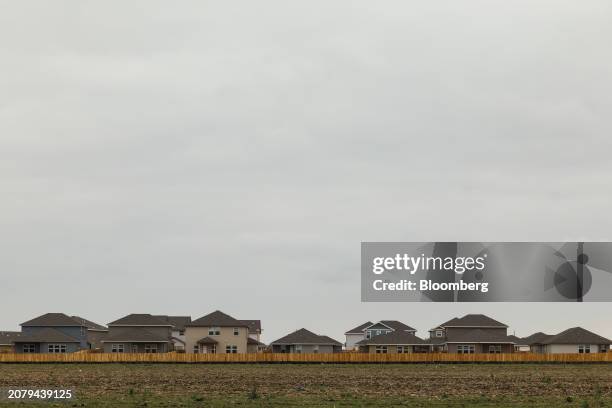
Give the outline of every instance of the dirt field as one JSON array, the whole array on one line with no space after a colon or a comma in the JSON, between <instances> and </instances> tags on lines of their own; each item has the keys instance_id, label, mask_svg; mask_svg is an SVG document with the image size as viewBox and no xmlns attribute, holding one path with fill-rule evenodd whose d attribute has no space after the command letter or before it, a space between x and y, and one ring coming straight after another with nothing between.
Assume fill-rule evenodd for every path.
<instances>
[{"instance_id":1,"label":"dirt field","mask_svg":"<svg viewBox=\"0 0 612 408\"><path fill-rule=\"evenodd\" d=\"M77 400L58 404L45 403L44 406L140 406L144 407L169 406L197 407L220 406L427 406L453 407L460 406L497 407L533 406L542 407L612 407L612 364L570 365L483 365L461 364L431 365L427 364L377 365L260 365L94 364L0 364L0 387L59 388L71 387L76 390ZM4 401L0 406L30 406Z\"/></svg>"}]
</instances>

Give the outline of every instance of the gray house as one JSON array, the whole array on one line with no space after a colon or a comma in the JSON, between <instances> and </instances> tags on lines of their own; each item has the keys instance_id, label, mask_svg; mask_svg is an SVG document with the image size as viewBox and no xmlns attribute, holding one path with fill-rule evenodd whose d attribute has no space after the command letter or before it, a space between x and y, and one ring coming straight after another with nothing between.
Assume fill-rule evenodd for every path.
<instances>
[{"instance_id":1,"label":"gray house","mask_svg":"<svg viewBox=\"0 0 612 408\"><path fill-rule=\"evenodd\" d=\"M339 342L327 336L318 335L306 329L302 328L279 339L269 344L274 353L332 353L342 351L342 344Z\"/></svg>"},{"instance_id":2,"label":"gray house","mask_svg":"<svg viewBox=\"0 0 612 408\"><path fill-rule=\"evenodd\" d=\"M454 318L430 330L430 339L427 341L431 344L434 351L463 354L486 353L513 353L515 343L507 334L507 330L508 326L485 315L481 314L469 314L459 318Z\"/></svg>"},{"instance_id":3,"label":"gray house","mask_svg":"<svg viewBox=\"0 0 612 408\"><path fill-rule=\"evenodd\" d=\"M356 350L360 348L360 343L364 340L368 340L376 336L388 334L392 332L398 332L416 335L416 329L413 328L397 320L382 320L375 323L369 322L364 323L352 329L345 332L346 341L345 346L347 350Z\"/></svg>"},{"instance_id":4,"label":"gray house","mask_svg":"<svg viewBox=\"0 0 612 408\"><path fill-rule=\"evenodd\" d=\"M130 314L108 324L109 333L101 340L104 352L111 353L164 353L171 350L173 324L166 319L148 314Z\"/></svg>"},{"instance_id":5,"label":"gray house","mask_svg":"<svg viewBox=\"0 0 612 408\"><path fill-rule=\"evenodd\" d=\"M390 331L384 334L373 336L360 341L356 344L361 352L377 354L392 354L415 353L426 353L430 351L432 346L425 340L418 337L412 332L400 330Z\"/></svg>"},{"instance_id":6,"label":"gray house","mask_svg":"<svg viewBox=\"0 0 612 408\"><path fill-rule=\"evenodd\" d=\"M22 330L21 335L14 339L15 353L67 353L91 348L88 339L88 329L86 325L63 313L47 313L21 324Z\"/></svg>"}]
</instances>

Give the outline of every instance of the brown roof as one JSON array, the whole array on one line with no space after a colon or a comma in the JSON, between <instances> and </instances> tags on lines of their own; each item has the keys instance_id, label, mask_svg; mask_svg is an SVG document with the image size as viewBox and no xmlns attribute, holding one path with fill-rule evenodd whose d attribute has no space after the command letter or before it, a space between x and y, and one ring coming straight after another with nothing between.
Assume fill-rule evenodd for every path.
<instances>
[{"instance_id":1,"label":"brown roof","mask_svg":"<svg viewBox=\"0 0 612 408\"><path fill-rule=\"evenodd\" d=\"M189 324L185 326L189 327L249 327L247 324L228 315L218 310L193 321Z\"/></svg>"},{"instance_id":2,"label":"brown roof","mask_svg":"<svg viewBox=\"0 0 612 408\"><path fill-rule=\"evenodd\" d=\"M166 319L162 319L156 316L149 314L130 314L108 324L110 326L173 326Z\"/></svg>"},{"instance_id":3,"label":"brown roof","mask_svg":"<svg viewBox=\"0 0 612 408\"><path fill-rule=\"evenodd\" d=\"M101 342L105 343L118 342L139 342L162 343L169 342L169 338L154 334L142 328L135 328L128 327L124 328L113 329Z\"/></svg>"},{"instance_id":4,"label":"brown roof","mask_svg":"<svg viewBox=\"0 0 612 408\"><path fill-rule=\"evenodd\" d=\"M197 341L198 344L217 344L219 343L215 340L209 337L205 337Z\"/></svg>"},{"instance_id":5,"label":"brown roof","mask_svg":"<svg viewBox=\"0 0 612 408\"><path fill-rule=\"evenodd\" d=\"M395 331L385 334L374 336L370 339L365 339L355 344L359 345L425 345L429 343L413 334L401 330L399 331Z\"/></svg>"},{"instance_id":6,"label":"brown roof","mask_svg":"<svg viewBox=\"0 0 612 408\"><path fill-rule=\"evenodd\" d=\"M533 334L522 339L525 344L530 345L539 344L543 344L544 341L550 337L554 337L553 336L546 334L542 332L538 332Z\"/></svg>"},{"instance_id":7,"label":"brown roof","mask_svg":"<svg viewBox=\"0 0 612 408\"><path fill-rule=\"evenodd\" d=\"M248 337L247 342L248 345L258 345L265 346L265 344L254 339L250 337Z\"/></svg>"},{"instance_id":8,"label":"brown roof","mask_svg":"<svg viewBox=\"0 0 612 408\"><path fill-rule=\"evenodd\" d=\"M566 330L554 336L550 336L544 340L542 344L597 344L601 345L606 344L610 345L612 342L608 339L580 327L575 327Z\"/></svg>"},{"instance_id":9,"label":"brown roof","mask_svg":"<svg viewBox=\"0 0 612 408\"><path fill-rule=\"evenodd\" d=\"M71 317L63 313L47 313L42 315L28 321L21 323L21 326L34 326L41 327L39 326L51 327L55 326L62 327L78 327L87 326L82 323L78 322Z\"/></svg>"},{"instance_id":10,"label":"brown roof","mask_svg":"<svg viewBox=\"0 0 612 408\"><path fill-rule=\"evenodd\" d=\"M270 344L307 344L330 345L341 346L342 344L331 338L326 336L321 336L314 333L306 329L302 328L279 339Z\"/></svg>"},{"instance_id":11,"label":"brown roof","mask_svg":"<svg viewBox=\"0 0 612 408\"><path fill-rule=\"evenodd\" d=\"M415 331L417 330L399 321L395 320L382 320L379 322L393 329L393 330L402 331Z\"/></svg>"},{"instance_id":12,"label":"brown roof","mask_svg":"<svg viewBox=\"0 0 612 408\"><path fill-rule=\"evenodd\" d=\"M185 326L191 323L191 316L176 316L158 315L153 316L159 319L169 323L177 330L181 331L185 329Z\"/></svg>"},{"instance_id":13,"label":"brown roof","mask_svg":"<svg viewBox=\"0 0 612 408\"><path fill-rule=\"evenodd\" d=\"M249 327L249 333L252 334L256 334L261 333L262 329L261 328L261 320L238 320L241 322L245 324Z\"/></svg>"},{"instance_id":14,"label":"brown roof","mask_svg":"<svg viewBox=\"0 0 612 408\"><path fill-rule=\"evenodd\" d=\"M366 327L371 326L373 323L370 321L367 322L362 324L352 329L351 329L344 333L347 334L363 334L364 331Z\"/></svg>"},{"instance_id":15,"label":"brown roof","mask_svg":"<svg viewBox=\"0 0 612 408\"><path fill-rule=\"evenodd\" d=\"M508 326L487 316L483 314L468 314L460 318L454 318L438 326L439 327L503 327L507 328Z\"/></svg>"},{"instance_id":16,"label":"brown roof","mask_svg":"<svg viewBox=\"0 0 612 408\"><path fill-rule=\"evenodd\" d=\"M75 320L82 325L84 325L88 330L101 331L108 331L108 328L104 326L100 325L96 323L80 317L78 316L71 316L71 318Z\"/></svg>"},{"instance_id":17,"label":"brown roof","mask_svg":"<svg viewBox=\"0 0 612 408\"><path fill-rule=\"evenodd\" d=\"M32 334L23 334L13 339L14 344L15 343L80 343L80 340L52 328L44 328Z\"/></svg>"},{"instance_id":18,"label":"brown roof","mask_svg":"<svg viewBox=\"0 0 612 408\"><path fill-rule=\"evenodd\" d=\"M499 333L496 331L477 329L473 329L462 333L452 333L449 337L448 333L445 343L513 343L505 333Z\"/></svg>"},{"instance_id":19,"label":"brown roof","mask_svg":"<svg viewBox=\"0 0 612 408\"><path fill-rule=\"evenodd\" d=\"M1 332L0 333L0 345L12 345L15 339L21 336L22 334L21 332L7 331L3 331Z\"/></svg>"}]
</instances>

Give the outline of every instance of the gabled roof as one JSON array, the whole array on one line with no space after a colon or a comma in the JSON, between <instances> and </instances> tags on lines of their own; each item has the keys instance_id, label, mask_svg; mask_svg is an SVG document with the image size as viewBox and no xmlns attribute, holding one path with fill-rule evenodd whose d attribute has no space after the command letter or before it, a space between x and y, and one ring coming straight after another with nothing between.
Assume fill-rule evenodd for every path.
<instances>
[{"instance_id":1,"label":"gabled roof","mask_svg":"<svg viewBox=\"0 0 612 408\"><path fill-rule=\"evenodd\" d=\"M80 343L80 340L52 328L43 328L35 333L29 334L23 334L13 339L13 343Z\"/></svg>"},{"instance_id":2,"label":"gabled roof","mask_svg":"<svg viewBox=\"0 0 612 408\"><path fill-rule=\"evenodd\" d=\"M22 333L21 332L9 331L3 331L1 332L0 333L0 345L12 345L14 340L22 335Z\"/></svg>"},{"instance_id":3,"label":"gabled roof","mask_svg":"<svg viewBox=\"0 0 612 408\"><path fill-rule=\"evenodd\" d=\"M416 332L416 329L413 328L399 321L395 320L381 320L380 322L393 329L393 330L400 331L412 331Z\"/></svg>"},{"instance_id":4,"label":"gabled roof","mask_svg":"<svg viewBox=\"0 0 612 408\"><path fill-rule=\"evenodd\" d=\"M363 334L366 327L371 326L373 323L370 321L367 322L362 324L352 329L351 329L344 333L346 334Z\"/></svg>"},{"instance_id":5,"label":"gabled roof","mask_svg":"<svg viewBox=\"0 0 612 408\"><path fill-rule=\"evenodd\" d=\"M21 326L30 327L30 326L43 327L86 327L85 325L77 321L71 317L63 313L47 313L42 315L28 321L21 323Z\"/></svg>"},{"instance_id":6,"label":"gabled roof","mask_svg":"<svg viewBox=\"0 0 612 408\"><path fill-rule=\"evenodd\" d=\"M209 337L205 337L197 341L198 344L217 344L219 343L215 340Z\"/></svg>"},{"instance_id":7,"label":"gabled roof","mask_svg":"<svg viewBox=\"0 0 612 408\"><path fill-rule=\"evenodd\" d=\"M483 314L468 314L460 318L454 318L440 325L435 328L458 327L487 328L497 327L498 328L507 328L508 326L487 316Z\"/></svg>"},{"instance_id":8,"label":"gabled roof","mask_svg":"<svg viewBox=\"0 0 612 408\"><path fill-rule=\"evenodd\" d=\"M270 343L271 344L285 345L298 344L307 344L328 345L341 346L342 344L331 338L326 336L321 336L314 333L304 328L302 328L279 339L275 341Z\"/></svg>"},{"instance_id":9,"label":"gabled roof","mask_svg":"<svg viewBox=\"0 0 612 408\"><path fill-rule=\"evenodd\" d=\"M448 333L445 343L513 343L505 333L499 333L495 331L479 329L478 328L459 333L454 333L449 336Z\"/></svg>"},{"instance_id":10,"label":"gabled roof","mask_svg":"<svg viewBox=\"0 0 612 408\"><path fill-rule=\"evenodd\" d=\"M356 343L356 344L361 346L364 345L425 345L429 343L424 340L413 334L401 330L399 331L395 331L385 334L374 336L370 339L366 339Z\"/></svg>"},{"instance_id":11,"label":"gabled roof","mask_svg":"<svg viewBox=\"0 0 612 408\"><path fill-rule=\"evenodd\" d=\"M211 313L193 321L189 324L185 326L189 327L249 327L247 324L232 317L218 310Z\"/></svg>"},{"instance_id":12,"label":"gabled roof","mask_svg":"<svg viewBox=\"0 0 612 408\"><path fill-rule=\"evenodd\" d=\"M538 332L533 334L522 339L524 343L528 345L541 344L550 337L554 337L553 336L546 334L542 332Z\"/></svg>"},{"instance_id":13,"label":"gabled roof","mask_svg":"<svg viewBox=\"0 0 612 408\"><path fill-rule=\"evenodd\" d=\"M191 323L191 316L176 316L158 315L153 316L161 320L171 324L176 330L181 331L185 329L185 326Z\"/></svg>"},{"instance_id":14,"label":"gabled roof","mask_svg":"<svg viewBox=\"0 0 612 408\"><path fill-rule=\"evenodd\" d=\"M127 328L122 328L114 329L101 341L102 343L123 342L127 343L131 342L135 342L164 343L169 342L169 338L158 335L141 328L125 327Z\"/></svg>"},{"instance_id":15,"label":"gabled roof","mask_svg":"<svg viewBox=\"0 0 612 408\"><path fill-rule=\"evenodd\" d=\"M261 320L238 320L241 322L245 324L249 327L249 333L252 334L257 334L261 333L262 329L261 328Z\"/></svg>"},{"instance_id":16,"label":"gabled roof","mask_svg":"<svg viewBox=\"0 0 612 408\"><path fill-rule=\"evenodd\" d=\"M78 316L71 316L71 318L72 318L80 324L84 326L89 330L98 331L108 331L108 328L104 326L100 325L96 323L80 317Z\"/></svg>"},{"instance_id":17,"label":"gabled roof","mask_svg":"<svg viewBox=\"0 0 612 408\"><path fill-rule=\"evenodd\" d=\"M108 324L108 326L168 326L172 327L172 324L165 320L153 315L149 314L130 314Z\"/></svg>"},{"instance_id":18,"label":"gabled roof","mask_svg":"<svg viewBox=\"0 0 612 408\"><path fill-rule=\"evenodd\" d=\"M554 336L550 336L544 340L542 344L600 344L598 345L607 344L612 344L610 340L580 327L575 327L566 330Z\"/></svg>"},{"instance_id":19,"label":"gabled roof","mask_svg":"<svg viewBox=\"0 0 612 408\"><path fill-rule=\"evenodd\" d=\"M265 344L254 339L250 337L247 340L247 344L250 345L266 346L265 345Z\"/></svg>"}]
</instances>

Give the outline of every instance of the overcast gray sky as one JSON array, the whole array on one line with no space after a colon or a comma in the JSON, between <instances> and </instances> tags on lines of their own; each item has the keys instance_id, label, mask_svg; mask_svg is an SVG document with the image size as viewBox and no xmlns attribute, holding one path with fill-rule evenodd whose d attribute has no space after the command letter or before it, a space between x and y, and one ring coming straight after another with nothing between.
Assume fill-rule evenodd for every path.
<instances>
[{"instance_id":1,"label":"overcast gray sky","mask_svg":"<svg viewBox=\"0 0 612 408\"><path fill-rule=\"evenodd\" d=\"M612 104L612 3L606 0L578 1L300 1L94 2L76 1L2 2L0 14L0 272L0 330L17 329L19 323L46 312L66 311L104 324L130 312L200 316L218 308L240 319L262 319L266 342L302 327L343 340L344 331L367 320L398 319L423 331L456 315L480 311L506 323L521 337L539 329L553 333L578 324L612 338L611 304L490 304L360 303L360 241L427 241L434 240L517 241L612 240L612 138L611 112Z\"/></svg>"}]
</instances>

